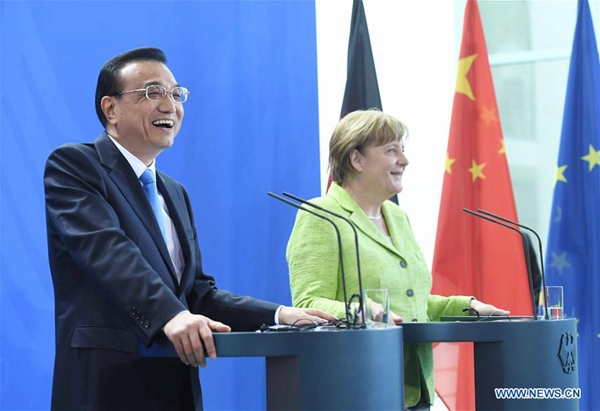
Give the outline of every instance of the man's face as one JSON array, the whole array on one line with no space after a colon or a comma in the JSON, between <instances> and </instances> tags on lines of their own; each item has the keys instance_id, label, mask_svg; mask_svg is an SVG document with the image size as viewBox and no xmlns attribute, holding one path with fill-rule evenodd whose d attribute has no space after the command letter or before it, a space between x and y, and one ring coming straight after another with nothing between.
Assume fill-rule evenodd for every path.
<instances>
[{"instance_id":1,"label":"man's face","mask_svg":"<svg viewBox=\"0 0 600 411\"><path fill-rule=\"evenodd\" d=\"M107 131L112 136L122 145L148 165L165 149L171 147L179 130L184 114L182 103L175 103L168 94L160 101L149 100L144 91L125 94L112 98L113 115L108 117ZM132 62L120 71L122 86L121 91L125 91L145 88L150 85L160 85L170 90L178 85L172 73L164 64L152 61Z\"/></svg>"}]
</instances>

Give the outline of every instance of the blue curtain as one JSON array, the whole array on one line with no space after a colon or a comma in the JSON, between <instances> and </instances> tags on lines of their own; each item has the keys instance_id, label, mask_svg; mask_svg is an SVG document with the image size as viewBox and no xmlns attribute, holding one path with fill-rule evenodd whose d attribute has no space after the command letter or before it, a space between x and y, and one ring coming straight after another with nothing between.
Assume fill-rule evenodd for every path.
<instances>
[{"instance_id":1,"label":"blue curtain","mask_svg":"<svg viewBox=\"0 0 600 411\"><path fill-rule=\"evenodd\" d=\"M64 143L91 141L103 130L94 113L94 91L99 69L107 59L129 49L142 46L160 46L166 53L177 81L191 90L184 121L174 146L158 158L157 166L188 187L194 207L206 271L217 277L218 287L289 305L290 301L285 249L295 212L265 195L267 191L290 191L308 198L319 194L319 176L315 8L314 1L130 1L46 1L4 2L0 2L1 33L0 144L1 192L0 409L45 409L49 407L54 350L54 299L47 258L42 177L45 160L52 149ZM206 409L265 409L264 359L220 359L200 371Z\"/></svg>"}]
</instances>

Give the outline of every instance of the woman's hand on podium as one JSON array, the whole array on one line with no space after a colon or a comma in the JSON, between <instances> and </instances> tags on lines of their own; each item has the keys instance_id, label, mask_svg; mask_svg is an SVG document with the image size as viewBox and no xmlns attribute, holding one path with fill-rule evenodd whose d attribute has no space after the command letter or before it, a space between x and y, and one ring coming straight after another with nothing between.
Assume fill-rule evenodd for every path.
<instances>
[{"instance_id":1,"label":"woman's hand on podium","mask_svg":"<svg viewBox=\"0 0 600 411\"><path fill-rule=\"evenodd\" d=\"M390 309L390 325L396 325L401 323L404 321L403 318L396 314L392 311Z\"/></svg>"},{"instance_id":2,"label":"woman's hand on podium","mask_svg":"<svg viewBox=\"0 0 600 411\"><path fill-rule=\"evenodd\" d=\"M382 305L374 301L370 301L370 312L372 319L378 322L382 322L385 316L384 309ZM390 326L394 326L399 323L403 323L403 318L399 316L395 313L389 309L389 317L388 321Z\"/></svg>"},{"instance_id":3,"label":"woman's hand on podium","mask_svg":"<svg viewBox=\"0 0 600 411\"><path fill-rule=\"evenodd\" d=\"M300 326L314 324L323 324L335 320L335 317L318 309L282 306L279 313L279 323L282 324Z\"/></svg>"},{"instance_id":4,"label":"woman's hand on podium","mask_svg":"<svg viewBox=\"0 0 600 411\"><path fill-rule=\"evenodd\" d=\"M494 315L501 316L506 316L510 315L510 311L505 310L501 309L489 304L484 303L475 299L472 299L469 304L469 308L476 310L480 316L490 316Z\"/></svg>"}]
</instances>

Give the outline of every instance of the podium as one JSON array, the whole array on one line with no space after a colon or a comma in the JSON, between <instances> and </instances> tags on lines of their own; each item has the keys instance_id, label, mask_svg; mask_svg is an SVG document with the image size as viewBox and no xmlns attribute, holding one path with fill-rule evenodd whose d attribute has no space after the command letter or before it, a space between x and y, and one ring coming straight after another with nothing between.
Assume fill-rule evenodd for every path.
<instances>
[{"instance_id":1,"label":"podium","mask_svg":"<svg viewBox=\"0 0 600 411\"><path fill-rule=\"evenodd\" d=\"M314 331L290 331L259 333L236 333L214 334L218 357L266 357L267 409L272 410L404 410L402 327L384 329L338 330Z\"/></svg>"},{"instance_id":2,"label":"podium","mask_svg":"<svg viewBox=\"0 0 600 411\"><path fill-rule=\"evenodd\" d=\"M586 361L577 357L576 346L577 335L575 318L562 320L502 320L478 322L403 323L404 342L473 342L474 349L476 409L481 410L577 410L579 406L579 399L496 399L495 388L556 388L565 389L578 388L578 361ZM543 392L530 390L530 394L539 394Z\"/></svg>"}]
</instances>

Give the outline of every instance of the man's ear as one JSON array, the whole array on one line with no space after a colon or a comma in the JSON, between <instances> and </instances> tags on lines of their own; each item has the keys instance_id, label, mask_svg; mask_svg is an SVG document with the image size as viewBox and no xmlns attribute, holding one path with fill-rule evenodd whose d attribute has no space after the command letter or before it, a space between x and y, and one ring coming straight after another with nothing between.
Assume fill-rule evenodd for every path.
<instances>
[{"instance_id":1,"label":"man's ear","mask_svg":"<svg viewBox=\"0 0 600 411\"><path fill-rule=\"evenodd\" d=\"M101 108L107 120L107 122L113 125L116 125L115 104L115 98L110 96L104 96L101 101Z\"/></svg>"},{"instance_id":2,"label":"man's ear","mask_svg":"<svg viewBox=\"0 0 600 411\"><path fill-rule=\"evenodd\" d=\"M355 149L350 152L350 161L351 165L355 168L358 173L362 172L363 168L363 156L360 152L359 150Z\"/></svg>"}]
</instances>

